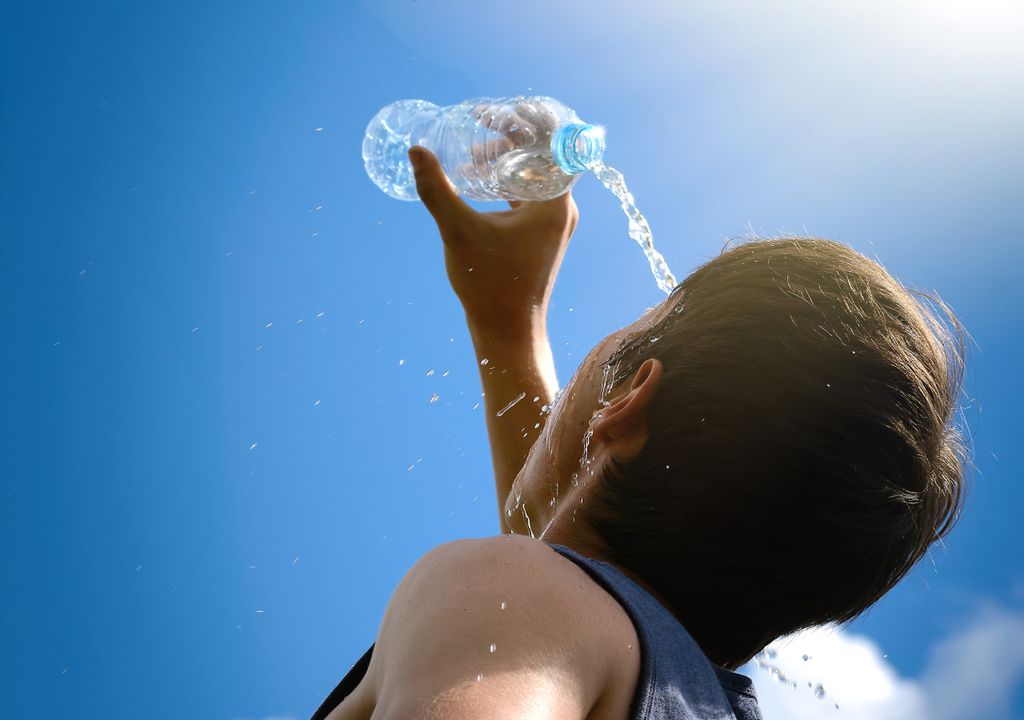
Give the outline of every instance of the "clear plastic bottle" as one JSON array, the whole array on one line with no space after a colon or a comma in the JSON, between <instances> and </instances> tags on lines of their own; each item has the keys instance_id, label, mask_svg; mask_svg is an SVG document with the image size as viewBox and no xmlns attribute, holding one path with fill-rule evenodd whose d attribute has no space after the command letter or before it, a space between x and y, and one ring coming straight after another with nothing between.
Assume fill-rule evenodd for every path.
<instances>
[{"instance_id":1,"label":"clear plastic bottle","mask_svg":"<svg viewBox=\"0 0 1024 720\"><path fill-rule=\"evenodd\" d=\"M373 182L391 197L403 200L418 200L412 169L407 154L412 145L422 145L436 154L448 177L464 197L479 200L547 200L563 194L578 180L581 174L601 160L605 148L604 129L582 122L573 110L550 97L519 96L514 98L478 98L443 108L422 100L400 100L382 109L368 125L362 149L366 170Z\"/></svg>"}]
</instances>

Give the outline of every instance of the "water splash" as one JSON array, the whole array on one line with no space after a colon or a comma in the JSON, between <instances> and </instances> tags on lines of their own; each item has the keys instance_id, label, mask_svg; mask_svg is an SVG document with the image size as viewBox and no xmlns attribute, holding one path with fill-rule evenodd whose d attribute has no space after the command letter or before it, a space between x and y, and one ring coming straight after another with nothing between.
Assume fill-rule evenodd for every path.
<instances>
[{"instance_id":1,"label":"water splash","mask_svg":"<svg viewBox=\"0 0 1024 720\"><path fill-rule=\"evenodd\" d=\"M663 256L654 246L652 231L645 217L639 212L634 198L627 188L622 173L599 161L590 167L602 184L619 199L621 206L627 217L629 225L629 234L641 247L649 262L651 270L660 289L669 294L678 283Z\"/></svg>"}]
</instances>

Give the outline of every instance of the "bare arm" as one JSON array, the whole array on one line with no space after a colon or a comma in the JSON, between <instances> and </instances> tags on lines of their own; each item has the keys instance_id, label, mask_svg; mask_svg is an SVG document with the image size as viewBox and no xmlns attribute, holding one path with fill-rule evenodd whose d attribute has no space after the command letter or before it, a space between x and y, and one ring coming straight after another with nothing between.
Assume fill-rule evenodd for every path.
<instances>
[{"instance_id":1,"label":"bare arm","mask_svg":"<svg viewBox=\"0 0 1024 720\"><path fill-rule=\"evenodd\" d=\"M551 402L558 385L546 324L547 309L555 278L579 215L570 193L546 202L511 202L512 210L478 214L456 194L435 157L425 150L416 163L417 150L409 156L415 161L418 194L435 219L444 242L447 273L452 286L463 305L474 346L482 382L501 531L527 533L521 517L506 518L503 507L514 480L546 420L540 409Z\"/></svg>"},{"instance_id":2,"label":"bare arm","mask_svg":"<svg viewBox=\"0 0 1024 720\"><path fill-rule=\"evenodd\" d=\"M469 323L481 379L494 474L501 532L527 533L519 516L506 517L503 508L514 479L523 465L525 458L540 432L546 418L540 409L550 403L559 386L543 318L537 320L521 329L495 330Z\"/></svg>"}]
</instances>

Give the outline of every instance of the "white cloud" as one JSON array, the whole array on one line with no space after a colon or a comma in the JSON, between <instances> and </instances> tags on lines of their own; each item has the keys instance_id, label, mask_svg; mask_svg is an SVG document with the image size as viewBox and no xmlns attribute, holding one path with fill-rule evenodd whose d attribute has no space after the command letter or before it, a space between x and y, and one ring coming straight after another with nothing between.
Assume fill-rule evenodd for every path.
<instances>
[{"instance_id":1,"label":"white cloud","mask_svg":"<svg viewBox=\"0 0 1024 720\"><path fill-rule=\"evenodd\" d=\"M769 646L774 657L763 657L761 668L750 665L743 670L753 678L765 720L784 718L791 720L961 720L1008 717L1014 715L1010 704L1015 689L1024 681L1024 613L986 604L958 630L932 646L924 673L918 678L904 678L892 667L875 642L865 636L830 628L805 631ZM819 684L824 688L824 697L816 699L813 688ZM772 668L780 672L786 681L775 681Z\"/></svg>"}]
</instances>

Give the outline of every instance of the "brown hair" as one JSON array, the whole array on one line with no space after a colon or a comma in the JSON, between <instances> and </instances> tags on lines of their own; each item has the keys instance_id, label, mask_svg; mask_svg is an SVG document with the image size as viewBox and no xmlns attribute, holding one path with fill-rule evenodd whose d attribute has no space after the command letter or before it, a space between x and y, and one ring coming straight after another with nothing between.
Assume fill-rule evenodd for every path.
<instances>
[{"instance_id":1,"label":"brown hair","mask_svg":"<svg viewBox=\"0 0 1024 720\"><path fill-rule=\"evenodd\" d=\"M776 638L808 626L852 620L890 590L956 521L964 499L965 448L954 421L964 365L964 336L952 312L939 300L907 291L878 264L841 244L820 239L788 238L745 242L696 269L677 289L678 305L656 328L625 341L608 362L613 385L625 378L646 358L660 358L665 372L649 414L650 438L642 453L625 465L611 467L597 484L589 517L615 561L635 572L663 596L712 661L734 669Z\"/></svg>"}]
</instances>

